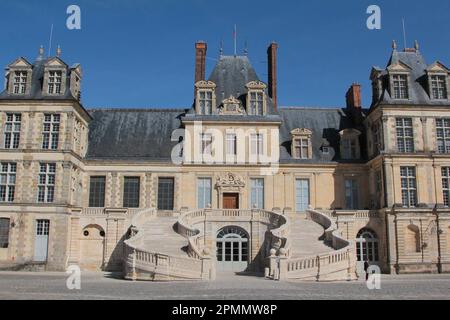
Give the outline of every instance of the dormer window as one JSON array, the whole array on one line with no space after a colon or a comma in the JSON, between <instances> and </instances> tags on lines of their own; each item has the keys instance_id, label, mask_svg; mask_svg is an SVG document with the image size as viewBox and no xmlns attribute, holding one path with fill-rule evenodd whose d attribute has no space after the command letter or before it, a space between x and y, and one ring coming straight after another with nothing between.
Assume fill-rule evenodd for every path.
<instances>
[{"instance_id":1,"label":"dormer window","mask_svg":"<svg viewBox=\"0 0 450 320\"><path fill-rule=\"evenodd\" d=\"M195 84L196 90L196 114L209 115L215 113L216 107L215 89L216 85L212 81L207 81L201 80L203 81L199 81Z\"/></svg>"},{"instance_id":2,"label":"dormer window","mask_svg":"<svg viewBox=\"0 0 450 320\"><path fill-rule=\"evenodd\" d=\"M247 113L250 115L264 115L266 112L266 105L265 92L266 86L263 82L257 81L250 81L246 86L248 91L247 96Z\"/></svg>"},{"instance_id":3,"label":"dormer window","mask_svg":"<svg viewBox=\"0 0 450 320\"><path fill-rule=\"evenodd\" d=\"M432 99L439 100L444 100L448 99L447 92L447 85L446 76L442 75L431 75L430 77L431 95Z\"/></svg>"},{"instance_id":4,"label":"dormer window","mask_svg":"<svg viewBox=\"0 0 450 320\"><path fill-rule=\"evenodd\" d=\"M48 76L48 94L61 94L62 75L62 71L49 71Z\"/></svg>"},{"instance_id":5,"label":"dormer window","mask_svg":"<svg viewBox=\"0 0 450 320\"><path fill-rule=\"evenodd\" d=\"M298 128L291 131L292 140L291 153L293 158L298 159L312 159L312 151L311 138L312 134L311 130Z\"/></svg>"},{"instance_id":6,"label":"dormer window","mask_svg":"<svg viewBox=\"0 0 450 320\"><path fill-rule=\"evenodd\" d=\"M341 139L340 146L341 158L347 160L352 160L360 158L360 150L359 137L362 133L360 131L353 129L346 129L340 132Z\"/></svg>"},{"instance_id":7,"label":"dormer window","mask_svg":"<svg viewBox=\"0 0 450 320\"><path fill-rule=\"evenodd\" d=\"M212 114L212 90L199 90L199 103L200 113L205 115Z\"/></svg>"},{"instance_id":8,"label":"dormer window","mask_svg":"<svg viewBox=\"0 0 450 320\"><path fill-rule=\"evenodd\" d=\"M16 71L14 72L13 85L13 90L14 94L25 94L27 86L27 71Z\"/></svg>"},{"instance_id":9,"label":"dormer window","mask_svg":"<svg viewBox=\"0 0 450 320\"><path fill-rule=\"evenodd\" d=\"M250 96L249 100L250 104L250 114L255 115L263 115L263 93L261 92L250 92Z\"/></svg>"},{"instance_id":10,"label":"dormer window","mask_svg":"<svg viewBox=\"0 0 450 320\"><path fill-rule=\"evenodd\" d=\"M392 76L393 99L401 99L405 100L409 99L408 78L409 77L405 74L396 74Z\"/></svg>"}]
</instances>

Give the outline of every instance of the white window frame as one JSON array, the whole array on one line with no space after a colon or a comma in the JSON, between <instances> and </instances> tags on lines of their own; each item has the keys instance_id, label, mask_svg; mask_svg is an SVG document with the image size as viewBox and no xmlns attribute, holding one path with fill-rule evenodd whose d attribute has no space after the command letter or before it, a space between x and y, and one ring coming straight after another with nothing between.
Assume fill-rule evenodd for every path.
<instances>
[{"instance_id":1,"label":"white window frame","mask_svg":"<svg viewBox=\"0 0 450 320\"><path fill-rule=\"evenodd\" d=\"M251 115L263 115L264 113L264 92L262 91L252 90L247 94L249 94L250 112Z\"/></svg>"},{"instance_id":2,"label":"white window frame","mask_svg":"<svg viewBox=\"0 0 450 320\"><path fill-rule=\"evenodd\" d=\"M4 131L4 149L18 149L20 144L21 122L22 117L20 113L6 113L6 119Z\"/></svg>"},{"instance_id":3,"label":"white window frame","mask_svg":"<svg viewBox=\"0 0 450 320\"><path fill-rule=\"evenodd\" d=\"M250 181L251 190L250 195L250 202L251 208L260 209L264 209L264 201L265 183L264 178L251 178Z\"/></svg>"},{"instance_id":4,"label":"white window frame","mask_svg":"<svg viewBox=\"0 0 450 320\"><path fill-rule=\"evenodd\" d=\"M450 167L443 167L441 168L442 180L443 202L445 207L450 207Z\"/></svg>"},{"instance_id":5,"label":"white window frame","mask_svg":"<svg viewBox=\"0 0 450 320\"><path fill-rule=\"evenodd\" d=\"M433 74L435 75L430 75L430 88L431 92L430 92L432 100L447 100L448 98L447 85L447 78L445 75L441 75Z\"/></svg>"},{"instance_id":6,"label":"white window frame","mask_svg":"<svg viewBox=\"0 0 450 320\"><path fill-rule=\"evenodd\" d=\"M42 149L51 150L56 150L58 149L61 118L60 114L44 114L43 131L42 135L43 139L42 144Z\"/></svg>"},{"instance_id":7,"label":"white window frame","mask_svg":"<svg viewBox=\"0 0 450 320\"><path fill-rule=\"evenodd\" d=\"M264 154L264 141L263 134L260 133L250 134L251 153L252 156L260 156Z\"/></svg>"},{"instance_id":8,"label":"white window frame","mask_svg":"<svg viewBox=\"0 0 450 320\"><path fill-rule=\"evenodd\" d=\"M212 198L212 179L209 177L201 177L197 178L197 205L198 209L203 209L207 208L211 206Z\"/></svg>"},{"instance_id":9,"label":"white window frame","mask_svg":"<svg viewBox=\"0 0 450 320\"><path fill-rule=\"evenodd\" d=\"M212 155L212 146L213 138L211 133L200 133L200 146L201 154L204 155Z\"/></svg>"},{"instance_id":10,"label":"white window frame","mask_svg":"<svg viewBox=\"0 0 450 320\"><path fill-rule=\"evenodd\" d=\"M408 75L406 74L393 74L392 77L392 82L393 80L392 86L393 92L392 97L393 95L393 99L400 100L408 100L409 98L409 90Z\"/></svg>"},{"instance_id":11,"label":"white window frame","mask_svg":"<svg viewBox=\"0 0 450 320\"><path fill-rule=\"evenodd\" d=\"M27 89L28 73L27 71L19 70L18 71L14 71L13 78L14 76L13 83L13 94L25 94Z\"/></svg>"},{"instance_id":12,"label":"white window frame","mask_svg":"<svg viewBox=\"0 0 450 320\"><path fill-rule=\"evenodd\" d=\"M57 95L61 94L62 86L62 76L63 74L61 70L49 70L48 73L48 94L53 95Z\"/></svg>"},{"instance_id":13,"label":"white window frame","mask_svg":"<svg viewBox=\"0 0 450 320\"><path fill-rule=\"evenodd\" d=\"M40 163L40 168L38 180L38 195L37 199L38 203L53 203L55 196L56 174L56 163Z\"/></svg>"},{"instance_id":14,"label":"white window frame","mask_svg":"<svg viewBox=\"0 0 450 320\"><path fill-rule=\"evenodd\" d=\"M408 208L413 208L417 206L418 199L417 196L418 195L417 190L417 179L416 168L412 166L401 166L400 169L401 186L402 194L402 203L403 207Z\"/></svg>"},{"instance_id":15,"label":"white window frame","mask_svg":"<svg viewBox=\"0 0 450 320\"><path fill-rule=\"evenodd\" d=\"M1 162L0 165L0 202L13 202L15 195L15 189L17 169L17 164L13 162Z\"/></svg>"},{"instance_id":16,"label":"white window frame","mask_svg":"<svg viewBox=\"0 0 450 320\"><path fill-rule=\"evenodd\" d=\"M213 92L212 90L204 89L199 89L198 92L199 106L200 114L207 115L209 115L213 113Z\"/></svg>"},{"instance_id":17,"label":"white window frame","mask_svg":"<svg viewBox=\"0 0 450 320\"><path fill-rule=\"evenodd\" d=\"M441 154L446 154L450 153L450 119L448 118L440 118L435 120L436 122L436 132L437 148L437 152Z\"/></svg>"},{"instance_id":18,"label":"white window frame","mask_svg":"<svg viewBox=\"0 0 450 320\"><path fill-rule=\"evenodd\" d=\"M234 133L227 133L226 136L226 154L232 156L236 156L237 154L237 135Z\"/></svg>"},{"instance_id":19,"label":"white window frame","mask_svg":"<svg viewBox=\"0 0 450 320\"><path fill-rule=\"evenodd\" d=\"M414 139L414 126L412 118L396 118L396 128L397 144L397 148L398 152L405 153L411 153L415 152Z\"/></svg>"}]
</instances>

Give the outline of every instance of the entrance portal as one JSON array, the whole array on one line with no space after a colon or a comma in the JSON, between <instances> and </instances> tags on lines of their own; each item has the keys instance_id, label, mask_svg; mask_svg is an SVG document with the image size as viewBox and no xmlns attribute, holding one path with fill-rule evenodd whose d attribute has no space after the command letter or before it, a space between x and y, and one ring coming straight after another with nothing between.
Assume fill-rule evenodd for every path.
<instances>
[{"instance_id":1,"label":"entrance portal","mask_svg":"<svg viewBox=\"0 0 450 320\"><path fill-rule=\"evenodd\" d=\"M223 209L239 209L239 193L224 193L223 196Z\"/></svg>"},{"instance_id":2,"label":"entrance portal","mask_svg":"<svg viewBox=\"0 0 450 320\"><path fill-rule=\"evenodd\" d=\"M242 228L234 226L223 227L218 233L216 241L217 259L217 267L218 271L234 271L236 272L245 271L248 265L248 246L249 248L248 234Z\"/></svg>"}]
</instances>

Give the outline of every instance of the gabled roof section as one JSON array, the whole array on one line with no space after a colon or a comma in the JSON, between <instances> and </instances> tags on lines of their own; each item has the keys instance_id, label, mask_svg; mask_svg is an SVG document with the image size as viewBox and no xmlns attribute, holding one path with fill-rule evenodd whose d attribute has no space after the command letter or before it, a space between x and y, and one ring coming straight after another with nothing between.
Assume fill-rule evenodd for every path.
<instances>
[{"instance_id":1,"label":"gabled roof section","mask_svg":"<svg viewBox=\"0 0 450 320\"><path fill-rule=\"evenodd\" d=\"M446 73L450 73L450 71L445 65L438 61L437 61L428 66L429 67L425 70L428 72L435 72Z\"/></svg>"},{"instance_id":2,"label":"gabled roof section","mask_svg":"<svg viewBox=\"0 0 450 320\"><path fill-rule=\"evenodd\" d=\"M20 57L8 65L8 68L24 67L28 68L33 66L32 65L28 60L23 57Z\"/></svg>"},{"instance_id":3,"label":"gabled roof section","mask_svg":"<svg viewBox=\"0 0 450 320\"><path fill-rule=\"evenodd\" d=\"M32 68L31 88L29 94L23 95L10 95L6 87L0 94L0 100L72 100L79 101L72 94L70 88L70 75L72 71L64 61L57 57L44 58L41 54L32 65L24 58L19 58L13 63L28 63ZM65 91L63 94L55 96L55 95L50 96L43 94L43 81L45 68L50 65L58 65L66 69L66 78L62 80L66 82Z\"/></svg>"},{"instance_id":4,"label":"gabled roof section","mask_svg":"<svg viewBox=\"0 0 450 320\"><path fill-rule=\"evenodd\" d=\"M372 102L371 110L381 104L400 105L425 105L445 106L450 105L450 100L436 100L430 98L427 73L431 70L449 70L440 62L436 62L430 65L427 64L424 57L418 49L417 43L415 49L408 48L401 52L394 49L385 69L373 67L371 73L371 80L381 80L382 85L380 93L380 98ZM397 72L408 72L410 81L409 86L409 101L392 99L390 94L389 85L390 84L389 73L394 73Z\"/></svg>"}]
</instances>

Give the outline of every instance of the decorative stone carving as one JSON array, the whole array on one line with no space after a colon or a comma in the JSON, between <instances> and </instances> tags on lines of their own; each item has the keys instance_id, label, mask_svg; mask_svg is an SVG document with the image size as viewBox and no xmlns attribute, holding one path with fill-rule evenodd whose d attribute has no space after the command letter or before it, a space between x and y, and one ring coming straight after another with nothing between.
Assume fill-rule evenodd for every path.
<instances>
[{"instance_id":1,"label":"decorative stone carving","mask_svg":"<svg viewBox=\"0 0 450 320\"><path fill-rule=\"evenodd\" d=\"M246 89L262 89L262 90L266 88L267 87L266 84L260 81L252 81L248 83L247 83L246 87L248 88Z\"/></svg>"},{"instance_id":2,"label":"decorative stone carving","mask_svg":"<svg viewBox=\"0 0 450 320\"><path fill-rule=\"evenodd\" d=\"M243 178L232 173L228 173L226 174L218 177L217 179L216 186L219 187L245 187L245 183Z\"/></svg>"},{"instance_id":3,"label":"decorative stone carving","mask_svg":"<svg viewBox=\"0 0 450 320\"><path fill-rule=\"evenodd\" d=\"M218 114L225 115L240 115L247 114L242 106L242 105L241 101L237 99L233 96L231 95L229 98L222 101L222 107L218 109Z\"/></svg>"},{"instance_id":4,"label":"decorative stone carving","mask_svg":"<svg viewBox=\"0 0 450 320\"><path fill-rule=\"evenodd\" d=\"M297 128L291 131L291 135L296 136L300 135L303 136L310 136L312 135L312 131L308 129L304 128Z\"/></svg>"}]
</instances>

